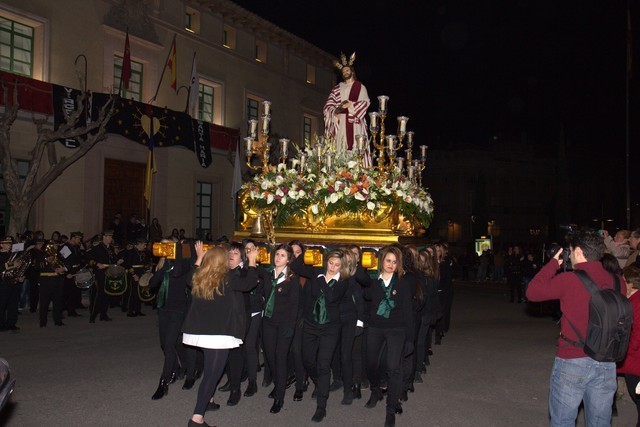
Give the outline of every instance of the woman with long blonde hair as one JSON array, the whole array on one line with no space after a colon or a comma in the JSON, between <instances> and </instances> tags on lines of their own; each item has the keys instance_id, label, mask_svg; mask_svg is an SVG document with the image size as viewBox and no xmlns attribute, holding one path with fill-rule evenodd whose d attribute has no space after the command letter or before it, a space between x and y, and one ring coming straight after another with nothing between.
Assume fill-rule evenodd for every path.
<instances>
[{"instance_id":1,"label":"woman with long blonde hair","mask_svg":"<svg viewBox=\"0 0 640 427\"><path fill-rule=\"evenodd\" d=\"M185 320L183 330L183 343L189 345L202 348L204 355L204 369L203 378L199 387L196 406L188 425L192 427L209 425L204 422L204 414L218 382L223 373L230 349L240 347L246 328L246 312L242 292L248 292L257 285L258 277L256 270L257 250L247 251L248 269L229 270L228 263L229 253L224 247L215 247L205 251L202 242L194 243L197 256L195 263L196 268L192 280L192 302Z\"/></svg>"}]
</instances>

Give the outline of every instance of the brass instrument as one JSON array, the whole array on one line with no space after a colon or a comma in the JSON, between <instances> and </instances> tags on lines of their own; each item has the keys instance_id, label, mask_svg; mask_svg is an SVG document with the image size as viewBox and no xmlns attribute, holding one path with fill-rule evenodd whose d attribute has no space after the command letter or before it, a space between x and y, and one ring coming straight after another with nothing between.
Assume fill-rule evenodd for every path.
<instances>
[{"instance_id":1,"label":"brass instrument","mask_svg":"<svg viewBox=\"0 0 640 427\"><path fill-rule=\"evenodd\" d=\"M45 259L48 264L53 271L59 268L63 268L66 272L67 269L57 249L52 241L49 241L46 245L44 251L45 255Z\"/></svg>"},{"instance_id":2,"label":"brass instrument","mask_svg":"<svg viewBox=\"0 0 640 427\"><path fill-rule=\"evenodd\" d=\"M13 253L7 263L8 264L20 264L17 266L4 271L2 272L2 283L13 285L19 283L20 279L24 277L27 270L33 262L33 257L30 250L25 250L25 251Z\"/></svg>"}]
</instances>

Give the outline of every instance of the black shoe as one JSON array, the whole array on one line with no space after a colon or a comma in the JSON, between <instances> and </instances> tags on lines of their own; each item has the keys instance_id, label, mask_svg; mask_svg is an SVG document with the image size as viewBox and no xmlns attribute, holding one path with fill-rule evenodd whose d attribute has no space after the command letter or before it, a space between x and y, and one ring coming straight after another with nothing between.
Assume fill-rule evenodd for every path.
<instances>
[{"instance_id":1,"label":"black shoe","mask_svg":"<svg viewBox=\"0 0 640 427\"><path fill-rule=\"evenodd\" d=\"M216 403L214 402L216 401L210 401L208 404L206 409L205 412L212 411L216 411L220 409L220 405Z\"/></svg>"},{"instance_id":2,"label":"black shoe","mask_svg":"<svg viewBox=\"0 0 640 427\"><path fill-rule=\"evenodd\" d=\"M166 395L168 394L168 385L169 385L167 381L161 378L157 389L153 395L151 400L157 400L162 398Z\"/></svg>"},{"instance_id":3,"label":"black shoe","mask_svg":"<svg viewBox=\"0 0 640 427\"><path fill-rule=\"evenodd\" d=\"M362 398L361 389L361 385L359 384L354 384L353 389L353 393L354 399L360 399Z\"/></svg>"},{"instance_id":4,"label":"black shoe","mask_svg":"<svg viewBox=\"0 0 640 427\"><path fill-rule=\"evenodd\" d=\"M230 381L227 381L224 385L218 388L219 391L224 392L230 391Z\"/></svg>"},{"instance_id":5,"label":"black shoe","mask_svg":"<svg viewBox=\"0 0 640 427\"><path fill-rule=\"evenodd\" d=\"M227 402L227 406L234 406L238 404L241 397L241 394L240 389L235 389L237 390L232 390L229 397Z\"/></svg>"},{"instance_id":6,"label":"black shoe","mask_svg":"<svg viewBox=\"0 0 640 427\"><path fill-rule=\"evenodd\" d=\"M403 413L403 409L401 404L399 401L396 406L395 413L397 414L401 414Z\"/></svg>"},{"instance_id":7,"label":"black shoe","mask_svg":"<svg viewBox=\"0 0 640 427\"><path fill-rule=\"evenodd\" d=\"M138 315L135 313L127 313L127 315L125 316L130 317L135 317Z\"/></svg>"},{"instance_id":8,"label":"black shoe","mask_svg":"<svg viewBox=\"0 0 640 427\"><path fill-rule=\"evenodd\" d=\"M408 401L408 392L406 390L401 392L399 400L404 402Z\"/></svg>"},{"instance_id":9,"label":"black shoe","mask_svg":"<svg viewBox=\"0 0 640 427\"><path fill-rule=\"evenodd\" d=\"M176 372L172 372L170 379L168 380L168 384L172 384L176 382L177 376Z\"/></svg>"},{"instance_id":10,"label":"black shoe","mask_svg":"<svg viewBox=\"0 0 640 427\"><path fill-rule=\"evenodd\" d=\"M101 315L100 317L100 321L105 321L109 322L112 321L112 317L111 319L108 315Z\"/></svg>"},{"instance_id":11,"label":"black shoe","mask_svg":"<svg viewBox=\"0 0 640 427\"><path fill-rule=\"evenodd\" d=\"M198 423L190 419L187 427L214 427L216 426L212 426L203 421L202 423Z\"/></svg>"},{"instance_id":12,"label":"black shoe","mask_svg":"<svg viewBox=\"0 0 640 427\"><path fill-rule=\"evenodd\" d=\"M189 390L194 386L195 382L195 378L187 378L184 383L182 387L183 390Z\"/></svg>"},{"instance_id":13,"label":"black shoe","mask_svg":"<svg viewBox=\"0 0 640 427\"><path fill-rule=\"evenodd\" d=\"M95 323L95 318L90 318L89 323Z\"/></svg>"},{"instance_id":14,"label":"black shoe","mask_svg":"<svg viewBox=\"0 0 640 427\"><path fill-rule=\"evenodd\" d=\"M287 379L286 385L286 389L288 389L296 382L296 378L295 374L290 376Z\"/></svg>"},{"instance_id":15,"label":"black shoe","mask_svg":"<svg viewBox=\"0 0 640 427\"><path fill-rule=\"evenodd\" d=\"M8 327L7 330L14 331L19 331L20 329L21 328L15 325L12 326Z\"/></svg>"},{"instance_id":16,"label":"black shoe","mask_svg":"<svg viewBox=\"0 0 640 427\"><path fill-rule=\"evenodd\" d=\"M353 401L354 397L353 390L351 389L344 391L344 395L343 398L341 402L342 405L351 405Z\"/></svg>"},{"instance_id":17,"label":"black shoe","mask_svg":"<svg viewBox=\"0 0 640 427\"><path fill-rule=\"evenodd\" d=\"M142 317L146 316L145 314L139 311L135 313L137 316L141 316Z\"/></svg>"},{"instance_id":18,"label":"black shoe","mask_svg":"<svg viewBox=\"0 0 640 427\"><path fill-rule=\"evenodd\" d=\"M245 398L246 397L250 397L254 395L257 391L257 384L255 380L249 380L247 387L244 393Z\"/></svg>"},{"instance_id":19,"label":"black shoe","mask_svg":"<svg viewBox=\"0 0 640 427\"><path fill-rule=\"evenodd\" d=\"M270 379L265 379L267 378L263 379L262 383L262 387L268 387L272 384L272 380Z\"/></svg>"},{"instance_id":20,"label":"black shoe","mask_svg":"<svg viewBox=\"0 0 640 427\"><path fill-rule=\"evenodd\" d=\"M270 413L274 414L279 413L283 405L283 402L280 400L275 400L270 410Z\"/></svg>"},{"instance_id":21,"label":"black shoe","mask_svg":"<svg viewBox=\"0 0 640 427\"><path fill-rule=\"evenodd\" d=\"M81 317L81 315L74 311L70 311L69 313L68 311L68 316L71 317Z\"/></svg>"},{"instance_id":22,"label":"black shoe","mask_svg":"<svg viewBox=\"0 0 640 427\"><path fill-rule=\"evenodd\" d=\"M268 398L273 399L275 399L275 386L268 395Z\"/></svg>"},{"instance_id":23,"label":"black shoe","mask_svg":"<svg viewBox=\"0 0 640 427\"><path fill-rule=\"evenodd\" d=\"M320 422L325 418L326 414L326 409L324 408L317 407L317 408L311 420L311 421L316 422Z\"/></svg>"},{"instance_id":24,"label":"black shoe","mask_svg":"<svg viewBox=\"0 0 640 427\"><path fill-rule=\"evenodd\" d=\"M371 392L371 395L368 401L365 405L366 408L374 408L377 404L377 403L383 399L382 393L379 388L373 388Z\"/></svg>"},{"instance_id":25,"label":"black shoe","mask_svg":"<svg viewBox=\"0 0 640 427\"><path fill-rule=\"evenodd\" d=\"M296 390L293 396L293 400L296 401L302 401L303 399L304 391L300 390Z\"/></svg>"},{"instance_id":26,"label":"black shoe","mask_svg":"<svg viewBox=\"0 0 640 427\"><path fill-rule=\"evenodd\" d=\"M337 379L333 381L329 388L330 393L331 392L341 389L343 386L343 382L340 380Z\"/></svg>"},{"instance_id":27,"label":"black shoe","mask_svg":"<svg viewBox=\"0 0 640 427\"><path fill-rule=\"evenodd\" d=\"M396 415L387 413L385 418L385 422L384 427L395 427L395 416Z\"/></svg>"},{"instance_id":28,"label":"black shoe","mask_svg":"<svg viewBox=\"0 0 640 427\"><path fill-rule=\"evenodd\" d=\"M62 322L58 322L54 324L57 326L64 326L66 325Z\"/></svg>"}]
</instances>

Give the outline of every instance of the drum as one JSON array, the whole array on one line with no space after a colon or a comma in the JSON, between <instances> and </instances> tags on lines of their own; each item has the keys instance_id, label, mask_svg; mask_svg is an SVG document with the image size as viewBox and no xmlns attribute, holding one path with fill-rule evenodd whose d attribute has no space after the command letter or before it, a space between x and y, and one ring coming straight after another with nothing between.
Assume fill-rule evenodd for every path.
<instances>
[{"instance_id":1,"label":"drum","mask_svg":"<svg viewBox=\"0 0 640 427\"><path fill-rule=\"evenodd\" d=\"M74 276L76 286L81 289L87 289L94 285L95 281L95 277L92 271L86 268L81 268Z\"/></svg>"},{"instance_id":2,"label":"drum","mask_svg":"<svg viewBox=\"0 0 640 427\"><path fill-rule=\"evenodd\" d=\"M140 278L138 282L138 285L141 287L148 287L149 285L150 280L153 276L153 273L149 272L145 272Z\"/></svg>"},{"instance_id":3,"label":"drum","mask_svg":"<svg viewBox=\"0 0 640 427\"><path fill-rule=\"evenodd\" d=\"M117 265L110 265L105 272L105 285L104 292L108 295L115 296L119 296L125 293L127 289L127 283L125 271L124 267Z\"/></svg>"}]
</instances>

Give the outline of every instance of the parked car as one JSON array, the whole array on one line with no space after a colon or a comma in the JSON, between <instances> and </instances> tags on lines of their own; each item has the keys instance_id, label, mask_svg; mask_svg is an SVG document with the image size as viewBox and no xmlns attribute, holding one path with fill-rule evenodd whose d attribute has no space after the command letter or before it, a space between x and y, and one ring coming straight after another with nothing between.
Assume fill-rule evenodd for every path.
<instances>
[{"instance_id":1,"label":"parked car","mask_svg":"<svg viewBox=\"0 0 640 427\"><path fill-rule=\"evenodd\" d=\"M14 389L15 384L15 380L11 378L10 370L8 362L4 359L0 357L0 412L9 400L12 393Z\"/></svg>"}]
</instances>

